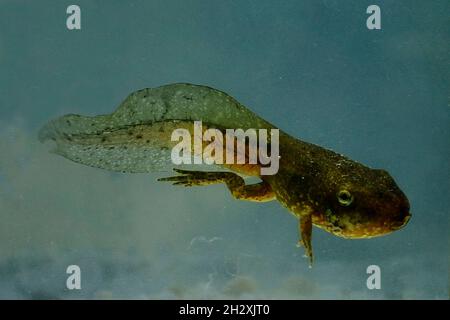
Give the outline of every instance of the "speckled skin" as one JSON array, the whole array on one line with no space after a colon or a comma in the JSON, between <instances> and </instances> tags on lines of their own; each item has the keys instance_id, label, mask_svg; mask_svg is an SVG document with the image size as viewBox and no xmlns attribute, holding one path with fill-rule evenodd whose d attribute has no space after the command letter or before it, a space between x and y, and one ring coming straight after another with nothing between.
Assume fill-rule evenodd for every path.
<instances>
[{"instance_id":1,"label":"speckled skin","mask_svg":"<svg viewBox=\"0 0 450 320\"><path fill-rule=\"evenodd\" d=\"M299 219L301 241L311 262L313 257L311 242L313 224L337 236L348 238L368 238L387 234L404 226L410 217L408 200L387 172L370 168L324 148L302 141L280 131L279 150L280 157L279 170L275 175L259 176L259 165L224 165L230 172L204 172L177 170L178 176L159 179L163 181L171 181L178 185L192 186L225 183L234 197L241 200L263 201L277 200ZM127 173L153 172L170 162L170 148L174 145L169 136L175 128L192 128L193 121L201 120L207 128L225 129L274 129L273 125L261 118L227 94L212 88L190 84L172 84L157 88L140 90L130 94L113 114L90 117L75 115L67 115L51 121L43 127L39 134L40 141L53 140L56 144L55 152L73 161L98 168ZM261 177L261 183L248 186L238 174Z\"/></svg>"},{"instance_id":2,"label":"speckled skin","mask_svg":"<svg viewBox=\"0 0 450 320\"><path fill-rule=\"evenodd\" d=\"M246 185L243 179L233 173L223 172L205 172L178 170L179 176L159 179L161 181L172 181L175 185L194 186L203 186L216 183L225 183L234 197L239 200L262 201L277 200L299 219L300 243L305 247L306 253L312 263L313 255L311 241L313 224L337 236L354 239L381 236L397 230L406 224L410 217L408 200L389 174L383 170L372 169L322 147L301 141L283 133L280 137L280 164L278 173L274 175L260 176L262 182L255 185ZM350 204L342 205L336 195L342 190L348 191L353 198ZM255 170L247 171L243 166L234 165L225 167L242 174L255 175Z\"/></svg>"},{"instance_id":3,"label":"speckled skin","mask_svg":"<svg viewBox=\"0 0 450 320\"><path fill-rule=\"evenodd\" d=\"M270 184L276 195L277 200L301 220L309 220L309 215L313 224L339 237L350 238L369 238L388 234L404 226L410 217L408 200L389 174L383 170L372 169L331 151L312 144L307 143L283 134L280 138L280 168L277 174L273 176L263 176L262 180ZM349 192L353 199L350 204L346 205L341 204L337 195L342 189ZM307 250L307 255L312 258L311 235L302 234L303 242ZM302 233L311 233L309 225L300 228Z\"/></svg>"}]
</instances>

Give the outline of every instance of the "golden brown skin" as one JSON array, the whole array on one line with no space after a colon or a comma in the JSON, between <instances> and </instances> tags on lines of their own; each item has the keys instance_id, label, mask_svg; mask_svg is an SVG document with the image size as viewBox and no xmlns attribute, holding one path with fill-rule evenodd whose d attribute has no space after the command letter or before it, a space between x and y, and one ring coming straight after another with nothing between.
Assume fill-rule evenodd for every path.
<instances>
[{"instance_id":1,"label":"golden brown skin","mask_svg":"<svg viewBox=\"0 0 450 320\"><path fill-rule=\"evenodd\" d=\"M159 180L173 182L177 185L196 186L225 183L235 198L259 202L277 200L299 219L300 243L304 245L311 264L313 257L311 242L312 224L337 236L354 239L375 237L390 233L403 227L410 218L408 199L388 173L383 170L372 169L329 150L300 140L280 131L279 144L280 159L278 172L274 175L260 176L260 165L222 165L233 172L208 172L176 170L180 175ZM171 140L171 133L178 128L187 128L193 135L193 120L203 120L204 128L229 129L271 129L276 127L255 114L226 93L208 87L189 84L172 84L156 88L139 90L129 95L113 114L90 117L77 115L66 115L51 121L41 129L39 136L42 141L51 140L57 143L54 152L79 163L108 170L132 173L154 172L159 164L163 162L164 152L175 145ZM237 174L260 177L261 183L246 186L244 179Z\"/></svg>"},{"instance_id":2,"label":"golden brown skin","mask_svg":"<svg viewBox=\"0 0 450 320\"><path fill-rule=\"evenodd\" d=\"M263 177L272 187L276 194L277 200L300 218L302 239L307 251L307 255L312 259L311 236L311 223L337 236L348 238L369 238L384 235L399 229L407 223L410 217L410 208L408 200L392 178L386 171L368 168L343 156L315 145L303 142L288 136L282 136L280 144L280 169L276 175Z\"/></svg>"},{"instance_id":3,"label":"golden brown skin","mask_svg":"<svg viewBox=\"0 0 450 320\"><path fill-rule=\"evenodd\" d=\"M313 225L337 236L352 239L378 237L402 228L410 220L409 204L408 200L387 171L369 168L327 149L296 139L282 132L280 138L280 160L278 173L274 175L258 175L254 165L222 165L233 171L250 176L259 176L261 183L247 186L241 176L228 172L210 172L174 170L182 175L159 179L159 181L172 181L175 185L194 186L201 186L218 183L225 183L236 200L265 201L277 200L299 219L300 244L304 246L311 265L313 260L311 240Z\"/></svg>"}]
</instances>

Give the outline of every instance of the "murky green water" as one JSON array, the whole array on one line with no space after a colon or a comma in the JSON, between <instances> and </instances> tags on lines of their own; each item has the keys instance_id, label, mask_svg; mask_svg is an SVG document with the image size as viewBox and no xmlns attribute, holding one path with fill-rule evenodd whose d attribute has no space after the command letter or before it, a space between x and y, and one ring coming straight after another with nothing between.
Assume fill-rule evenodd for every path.
<instances>
[{"instance_id":1,"label":"murky green water","mask_svg":"<svg viewBox=\"0 0 450 320\"><path fill-rule=\"evenodd\" d=\"M357 1L128 1L77 1L81 11L81 30L67 30L67 3L59 1L0 1L0 266L0 298L279 298L448 299L449 242L450 114L448 103L449 84L448 1L380 1L382 30L368 30L366 8L373 3ZM312 270L298 247L297 220L276 202L261 204L234 201L224 186L185 189L155 182L162 174L119 174L83 166L48 152L51 147L38 143L37 130L50 119L68 113L92 115L112 112L130 92L176 82L202 83L225 91L272 123L298 138L330 148L370 166L388 170L411 200L412 219L404 229L384 237L367 240L344 240L314 228L313 240L316 260ZM81 290L69 290L66 286L68 265L78 265L81 270ZM369 290L366 285L368 265L379 265L381 272L381 290Z\"/></svg>"}]
</instances>

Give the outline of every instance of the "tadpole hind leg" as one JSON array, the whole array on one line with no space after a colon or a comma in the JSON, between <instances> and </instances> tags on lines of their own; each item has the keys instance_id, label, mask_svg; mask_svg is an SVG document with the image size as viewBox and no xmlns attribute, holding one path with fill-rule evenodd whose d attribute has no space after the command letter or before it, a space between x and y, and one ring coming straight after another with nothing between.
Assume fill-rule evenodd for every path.
<instances>
[{"instance_id":1,"label":"tadpole hind leg","mask_svg":"<svg viewBox=\"0 0 450 320\"><path fill-rule=\"evenodd\" d=\"M158 181L162 181L173 182L173 185L196 186L203 186L220 183L237 180L236 182L240 182L239 179L241 179L243 184L243 179L235 174L227 172L216 172L196 171L177 169L172 169L181 175L163 178L159 178Z\"/></svg>"},{"instance_id":2,"label":"tadpole hind leg","mask_svg":"<svg viewBox=\"0 0 450 320\"><path fill-rule=\"evenodd\" d=\"M161 181L173 182L173 185L194 186L204 186L221 183L225 183L227 187L233 196L235 198L239 200L245 200L257 202L267 202L275 199L275 195L269 184L263 181L256 184L246 185L244 179L235 173L229 172L215 172L193 171L177 169L173 170L181 175L157 179Z\"/></svg>"}]
</instances>

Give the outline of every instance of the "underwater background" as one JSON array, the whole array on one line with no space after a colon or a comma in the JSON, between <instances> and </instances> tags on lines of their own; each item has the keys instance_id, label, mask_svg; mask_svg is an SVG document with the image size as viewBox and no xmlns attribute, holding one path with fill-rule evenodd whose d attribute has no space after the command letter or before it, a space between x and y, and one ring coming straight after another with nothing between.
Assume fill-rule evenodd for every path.
<instances>
[{"instance_id":1,"label":"underwater background","mask_svg":"<svg viewBox=\"0 0 450 320\"><path fill-rule=\"evenodd\" d=\"M215 298L360 299L449 299L449 212L450 202L449 1L336 1L332 0L286 1L245 0L237 1L75 1L81 8L81 30L66 29L68 1L32 1L0 0L0 298L5 299ZM369 166L388 170L411 201L412 219L405 228L388 236L365 240L345 240L314 228L313 245L316 259L312 270L298 247L297 220L275 201L261 204L234 200L223 185L200 188L179 188L155 181L162 174L119 174L80 165L50 153L50 147L37 141L37 130L50 119L68 113L94 115L112 112L129 93L145 87L156 87L178 81L207 85L227 92L262 117L296 137L334 150ZM81 267L81 290L66 289L66 267L75 264ZM372 4L380 5L382 30L368 30L366 8ZM381 267L381 290L368 290L366 267L374 264Z\"/></svg>"}]
</instances>

